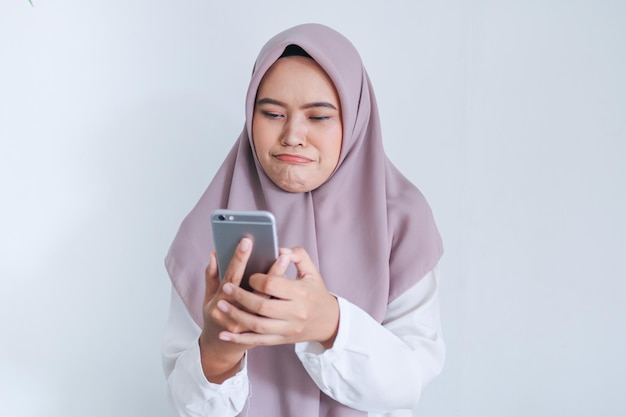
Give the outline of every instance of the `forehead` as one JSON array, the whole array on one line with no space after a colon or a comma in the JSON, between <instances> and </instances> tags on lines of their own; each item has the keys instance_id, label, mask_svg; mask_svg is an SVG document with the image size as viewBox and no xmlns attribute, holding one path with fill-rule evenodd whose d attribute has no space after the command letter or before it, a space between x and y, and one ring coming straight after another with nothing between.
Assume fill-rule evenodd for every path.
<instances>
[{"instance_id":1,"label":"forehead","mask_svg":"<svg viewBox=\"0 0 626 417\"><path fill-rule=\"evenodd\" d=\"M331 94L336 98L337 94L334 85L329 77L319 64L310 58L299 56L291 56L277 59L264 75L258 89L259 94L269 93L273 92L278 93L308 93Z\"/></svg>"}]
</instances>

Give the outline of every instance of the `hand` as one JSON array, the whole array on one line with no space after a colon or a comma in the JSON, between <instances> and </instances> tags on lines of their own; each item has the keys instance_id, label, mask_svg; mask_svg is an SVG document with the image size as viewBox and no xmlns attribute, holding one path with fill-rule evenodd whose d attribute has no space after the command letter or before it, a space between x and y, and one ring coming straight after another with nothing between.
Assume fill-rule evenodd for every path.
<instances>
[{"instance_id":1,"label":"hand","mask_svg":"<svg viewBox=\"0 0 626 417\"><path fill-rule=\"evenodd\" d=\"M239 286L251 251L252 243L250 239L244 238L240 243L224 275L224 281L220 284L217 266L217 259L214 251L211 255L210 260L205 272L206 287L203 311L204 326L199 341L203 371L208 380L215 383L221 383L236 373L245 351L251 346L219 340L219 332L226 330L237 332L246 330L241 327L220 309L225 301L235 302L223 290L224 284Z\"/></svg>"},{"instance_id":2,"label":"hand","mask_svg":"<svg viewBox=\"0 0 626 417\"><path fill-rule=\"evenodd\" d=\"M267 274L255 274L250 277L250 285L256 291L252 293L239 288L235 283L224 284L223 291L231 296L234 303L224 300L222 306L226 307L223 311L234 326L221 332L219 336L222 340L244 345L275 345L308 341L317 341L327 348L332 347L337 332L339 320L339 309L337 299L329 293L316 267L304 249L296 248L282 249L278 259ZM284 274L290 262L295 264L297 271L297 279L288 279Z\"/></svg>"}]
</instances>

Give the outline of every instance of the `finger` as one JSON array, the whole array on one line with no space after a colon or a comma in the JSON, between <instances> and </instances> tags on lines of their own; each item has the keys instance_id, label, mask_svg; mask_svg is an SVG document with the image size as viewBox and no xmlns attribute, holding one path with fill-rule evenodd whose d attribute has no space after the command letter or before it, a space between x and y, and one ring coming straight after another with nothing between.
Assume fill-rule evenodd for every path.
<instances>
[{"instance_id":1,"label":"finger","mask_svg":"<svg viewBox=\"0 0 626 417\"><path fill-rule=\"evenodd\" d=\"M231 328L226 328L234 333L243 333L242 329L246 329L246 331L262 334L275 334L279 333L281 329L285 327L285 321L283 320L260 316L238 308L224 300L220 300L218 307L222 312L228 316L232 323L236 323L237 330L235 331ZM266 301L275 303L281 301L273 300L271 301L267 300ZM252 295L249 291L248 295Z\"/></svg>"},{"instance_id":2,"label":"finger","mask_svg":"<svg viewBox=\"0 0 626 417\"><path fill-rule=\"evenodd\" d=\"M217 291L219 287L219 279L217 265L216 255L214 251L210 255L209 263L205 271L205 291L204 304L208 303L213 297Z\"/></svg>"},{"instance_id":3,"label":"finger","mask_svg":"<svg viewBox=\"0 0 626 417\"><path fill-rule=\"evenodd\" d=\"M285 273L290 262L289 254L285 253L280 255L272 265L266 275L275 275L284 276Z\"/></svg>"},{"instance_id":4,"label":"finger","mask_svg":"<svg viewBox=\"0 0 626 417\"><path fill-rule=\"evenodd\" d=\"M235 287L230 284L225 284L225 292L229 292L231 302L239 307L239 308L248 312L255 316L262 316L276 318L274 311L277 307L276 302L268 294L261 292L251 292L238 287ZM258 274L253 278L266 277L265 275Z\"/></svg>"},{"instance_id":5,"label":"finger","mask_svg":"<svg viewBox=\"0 0 626 417\"><path fill-rule=\"evenodd\" d=\"M270 298L285 300L292 300L300 293L299 285L297 280L287 278L283 275L279 275L253 274L250 278L249 282L254 294L265 299ZM248 303L249 298L244 294L238 292L234 295L239 303ZM250 306L246 304L246 308L257 310L258 307L254 305Z\"/></svg>"},{"instance_id":6,"label":"finger","mask_svg":"<svg viewBox=\"0 0 626 417\"><path fill-rule=\"evenodd\" d=\"M223 279L224 282L230 282L235 285L239 286L243 278L247 262L250 256L252 249L252 240L247 237L241 238L241 240L224 274Z\"/></svg>"},{"instance_id":7,"label":"finger","mask_svg":"<svg viewBox=\"0 0 626 417\"><path fill-rule=\"evenodd\" d=\"M238 308L224 299L220 299L215 306L216 307L212 312L212 317L215 321L221 328L229 331L234 333L238 333L243 332L249 330L244 327L231 316L238 310Z\"/></svg>"},{"instance_id":8,"label":"finger","mask_svg":"<svg viewBox=\"0 0 626 417\"><path fill-rule=\"evenodd\" d=\"M319 275L317 267L312 260L308 254L304 249L300 247L292 248L292 252L289 256L291 261L295 264L297 272L297 277L302 278L310 276L315 276Z\"/></svg>"},{"instance_id":9,"label":"finger","mask_svg":"<svg viewBox=\"0 0 626 417\"><path fill-rule=\"evenodd\" d=\"M282 254L290 254L292 253L292 249L290 248L279 248L279 255Z\"/></svg>"},{"instance_id":10,"label":"finger","mask_svg":"<svg viewBox=\"0 0 626 417\"><path fill-rule=\"evenodd\" d=\"M290 263L290 256L286 254L281 254L271 267L267 274L253 274L249 280L250 287L259 295L266 297L285 298L285 290L281 288L287 282L292 282L285 275L285 274Z\"/></svg>"}]
</instances>

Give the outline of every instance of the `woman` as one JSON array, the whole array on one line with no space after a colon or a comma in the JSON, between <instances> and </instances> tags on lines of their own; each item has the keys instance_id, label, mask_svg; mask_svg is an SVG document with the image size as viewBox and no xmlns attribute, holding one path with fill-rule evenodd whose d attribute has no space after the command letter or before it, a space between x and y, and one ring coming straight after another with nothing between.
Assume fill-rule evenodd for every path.
<instances>
[{"instance_id":1,"label":"woman","mask_svg":"<svg viewBox=\"0 0 626 417\"><path fill-rule=\"evenodd\" d=\"M428 205L421 193L393 166L384 153L374 92L357 51L347 39L327 26L308 24L289 29L273 37L258 54L247 95L245 129L197 205L184 220L165 262L173 284L171 310L164 342L164 365L173 402L181 416L411 416L423 386L441 371L444 359L437 300L437 265L442 253L441 241ZM249 279L254 293L238 287L252 242L243 239L220 284L211 239L210 212L218 208L244 210L263 209L275 213L281 255L267 274L257 274Z\"/></svg>"}]
</instances>

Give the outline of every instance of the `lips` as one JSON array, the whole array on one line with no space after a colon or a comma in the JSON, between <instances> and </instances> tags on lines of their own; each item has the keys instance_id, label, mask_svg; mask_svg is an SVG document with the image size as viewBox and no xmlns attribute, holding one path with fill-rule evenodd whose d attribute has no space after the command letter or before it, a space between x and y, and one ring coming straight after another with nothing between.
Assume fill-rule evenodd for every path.
<instances>
[{"instance_id":1,"label":"lips","mask_svg":"<svg viewBox=\"0 0 626 417\"><path fill-rule=\"evenodd\" d=\"M313 160L304 156L295 154L286 154L282 153L284 154L277 154L276 153L275 158L282 162L290 163L295 164L307 164L313 162Z\"/></svg>"}]
</instances>

